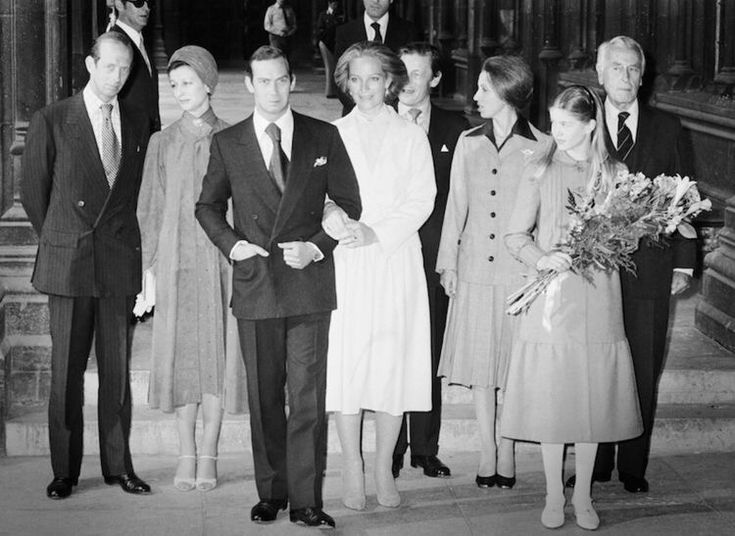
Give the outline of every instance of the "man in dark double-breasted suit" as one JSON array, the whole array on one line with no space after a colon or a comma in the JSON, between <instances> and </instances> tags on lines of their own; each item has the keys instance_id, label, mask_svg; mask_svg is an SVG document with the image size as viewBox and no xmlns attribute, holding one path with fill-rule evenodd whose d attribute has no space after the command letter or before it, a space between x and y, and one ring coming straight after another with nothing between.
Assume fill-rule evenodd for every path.
<instances>
[{"instance_id":1,"label":"man in dark double-breasted suit","mask_svg":"<svg viewBox=\"0 0 735 536\"><path fill-rule=\"evenodd\" d=\"M696 242L675 234L665 240L664 246L643 240L633 257L637 274L620 271L625 331L630 345L645 432L638 438L618 443L617 462L618 475L626 490L632 493L647 492L650 486L645 478L656 406L656 388L663 366L671 296L679 294L688 287L696 260ZM598 77L606 92L604 108L608 149L633 172L641 172L650 178L663 174L686 174L690 171L682 158L682 128L678 119L648 106L637 99L645 67L645 55L639 44L627 36L617 36L598 48L597 67ZM615 444L607 443L599 446L592 480L607 482L615 465Z\"/></svg>"},{"instance_id":2,"label":"man in dark double-breasted suit","mask_svg":"<svg viewBox=\"0 0 735 536\"><path fill-rule=\"evenodd\" d=\"M437 375L448 309L448 298L441 284L436 269L437 256L450 184L450 173L455 146L461 132L469 128L467 120L463 117L434 105L430 98L431 90L437 86L441 79L439 50L427 43L413 42L399 48L399 54L407 69L409 81L399 95L398 113L407 120L415 122L427 132L431 148L437 188L437 193L433 212L419 230L430 305L432 368L432 409L428 412L413 412L406 414L394 452L392 469L394 477L398 477L409 442L411 449L411 466L422 468L425 476L436 477L450 476L450 470L437 456L441 422L441 380Z\"/></svg>"},{"instance_id":3,"label":"man in dark double-breasted suit","mask_svg":"<svg viewBox=\"0 0 735 536\"><path fill-rule=\"evenodd\" d=\"M69 496L78 480L82 458L83 422L83 378L94 334L99 377L98 411L101 470L107 484L118 484L129 493L148 493L151 488L134 474L128 443L131 420L131 407L128 365L130 349L129 324L134 298L141 288L140 234L135 213L148 134L136 112L118 101L117 95L128 73L133 55L128 43L117 34L109 32L98 37L85 63L91 79L82 92L37 111L30 123L23 160L22 203L40 240L32 281L37 290L48 295L52 344L52 379L49 406L49 438L54 479L47 489L49 498L60 499Z\"/></svg>"},{"instance_id":4,"label":"man in dark double-breasted suit","mask_svg":"<svg viewBox=\"0 0 735 536\"><path fill-rule=\"evenodd\" d=\"M251 509L251 520L259 523L275 521L278 511L290 504L290 521L317 527L334 527L334 520L322 510L321 492L325 455L325 397L327 341L331 311L337 307L332 252L337 243L322 230L321 223L326 194L357 221L361 212L357 181L348 156L335 126L291 111L288 97L295 81L284 53L267 45L256 50L250 60L245 84L255 99L255 111L249 118L213 136L209 164L196 210L197 219L214 244L234 262L232 307L238 326L247 375L255 478L260 501ZM229 225L225 217L228 199L232 198L234 226ZM285 415L284 385L288 390L289 415Z\"/></svg>"},{"instance_id":5,"label":"man in dark double-breasted suit","mask_svg":"<svg viewBox=\"0 0 735 536\"><path fill-rule=\"evenodd\" d=\"M127 37L133 51L133 60L129 76L119 95L120 101L131 107L139 108L142 112L151 134L161 129L159 108L158 73L152 60L148 55L143 39L142 32L150 18L151 3L147 1L115 0L115 6L117 14L117 22L109 29Z\"/></svg>"},{"instance_id":6,"label":"man in dark double-breasted suit","mask_svg":"<svg viewBox=\"0 0 735 536\"><path fill-rule=\"evenodd\" d=\"M335 48L335 57L337 61L347 48L356 43L366 41L374 41L383 43L395 52L402 46L418 39L418 32L414 24L389 12L393 0L363 0L365 10L363 16L336 27ZM342 92L338 90L338 96L343 106L343 116L347 114L354 106L352 99Z\"/></svg>"}]
</instances>

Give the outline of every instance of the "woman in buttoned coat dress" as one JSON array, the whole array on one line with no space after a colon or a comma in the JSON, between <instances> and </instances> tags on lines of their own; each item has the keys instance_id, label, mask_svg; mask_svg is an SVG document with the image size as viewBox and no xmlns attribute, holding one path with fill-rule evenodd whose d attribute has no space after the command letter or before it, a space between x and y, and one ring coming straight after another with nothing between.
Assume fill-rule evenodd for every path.
<instances>
[{"instance_id":1,"label":"woman in buttoned coat dress","mask_svg":"<svg viewBox=\"0 0 735 536\"><path fill-rule=\"evenodd\" d=\"M456 146L451 173L450 189L438 255L436 270L450 299L450 306L438 374L446 377L449 383L471 388L479 427L481 452L476 481L479 487L511 487L516 483L512 440L501 438L498 450L495 439L496 390L504 387L513 329L515 321L504 313L506 296L522 285L522 265L509 254L502 241L524 167L538 147L543 146L548 138L529 123L519 112L527 103L532 93L533 81L530 69L522 59L515 57L491 57L484 63L474 98L485 123L462 134Z\"/></svg>"}]
</instances>

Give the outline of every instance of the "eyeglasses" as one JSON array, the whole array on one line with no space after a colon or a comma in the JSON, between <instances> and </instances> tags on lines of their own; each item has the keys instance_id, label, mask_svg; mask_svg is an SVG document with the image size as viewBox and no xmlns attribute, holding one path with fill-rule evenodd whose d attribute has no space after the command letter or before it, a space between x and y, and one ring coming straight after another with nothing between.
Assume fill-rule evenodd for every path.
<instances>
[{"instance_id":1,"label":"eyeglasses","mask_svg":"<svg viewBox=\"0 0 735 536\"><path fill-rule=\"evenodd\" d=\"M133 4L136 8L141 8L147 3L150 9L151 6L152 8L153 1L151 0L128 0L128 4L129 3Z\"/></svg>"}]
</instances>

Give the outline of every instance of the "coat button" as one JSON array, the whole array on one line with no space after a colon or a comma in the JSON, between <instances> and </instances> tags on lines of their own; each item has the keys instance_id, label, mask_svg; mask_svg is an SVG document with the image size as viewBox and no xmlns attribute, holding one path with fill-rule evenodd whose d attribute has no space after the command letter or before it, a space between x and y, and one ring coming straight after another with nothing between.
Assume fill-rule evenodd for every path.
<instances>
[{"instance_id":1,"label":"coat button","mask_svg":"<svg viewBox=\"0 0 735 536\"><path fill-rule=\"evenodd\" d=\"M495 196L496 194L496 190L491 190L490 193L491 196Z\"/></svg>"},{"instance_id":2,"label":"coat button","mask_svg":"<svg viewBox=\"0 0 735 536\"><path fill-rule=\"evenodd\" d=\"M495 212L491 212L490 215L491 218L495 218L496 217L496 213Z\"/></svg>"},{"instance_id":3,"label":"coat button","mask_svg":"<svg viewBox=\"0 0 735 536\"><path fill-rule=\"evenodd\" d=\"M252 217L253 220L258 220L258 216L257 214L253 214Z\"/></svg>"},{"instance_id":4,"label":"coat button","mask_svg":"<svg viewBox=\"0 0 735 536\"><path fill-rule=\"evenodd\" d=\"M489 236L489 237L491 240L495 239L495 234L493 233L492 232Z\"/></svg>"},{"instance_id":5,"label":"coat button","mask_svg":"<svg viewBox=\"0 0 735 536\"><path fill-rule=\"evenodd\" d=\"M489 262L493 262L494 260L494 256L489 256L488 259Z\"/></svg>"},{"instance_id":6,"label":"coat button","mask_svg":"<svg viewBox=\"0 0 735 536\"><path fill-rule=\"evenodd\" d=\"M85 202L83 200L79 200L77 204L79 207L83 207L85 206Z\"/></svg>"},{"instance_id":7,"label":"coat button","mask_svg":"<svg viewBox=\"0 0 735 536\"><path fill-rule=\"evenodd\" d=\"M496 173L497 175L497 169L495 168L493 168L491 172L491 173L495 175Z\"/></svg>"}]
</instances>

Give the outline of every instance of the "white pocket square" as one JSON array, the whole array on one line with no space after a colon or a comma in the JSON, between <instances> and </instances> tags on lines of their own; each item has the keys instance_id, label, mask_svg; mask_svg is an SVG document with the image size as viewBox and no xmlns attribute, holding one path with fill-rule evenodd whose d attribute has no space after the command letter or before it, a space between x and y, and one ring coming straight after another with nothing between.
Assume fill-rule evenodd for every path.
<instances>
[{"instance_id":1,"label":"white pocket square","mask_svg":"<svg viewBox=\"0 0 735 536\"><path fill-rule=\"evenodd\" d=\"M443 144L440 150L440 152L449 152L449 151L448 147L444 144Z\"/></svg>"},{"instance_id":2,"label":"white pocket square","mask_svg":"<svg viewBox=\"0 0 735 536\"><path fill-rule=\"evenodd\" d=\"M327 157L325 156L321 156L317 158L316 158L314 162L313 167L317 167L322 166L327 164Z\"/></svg>"}]
</instances>

